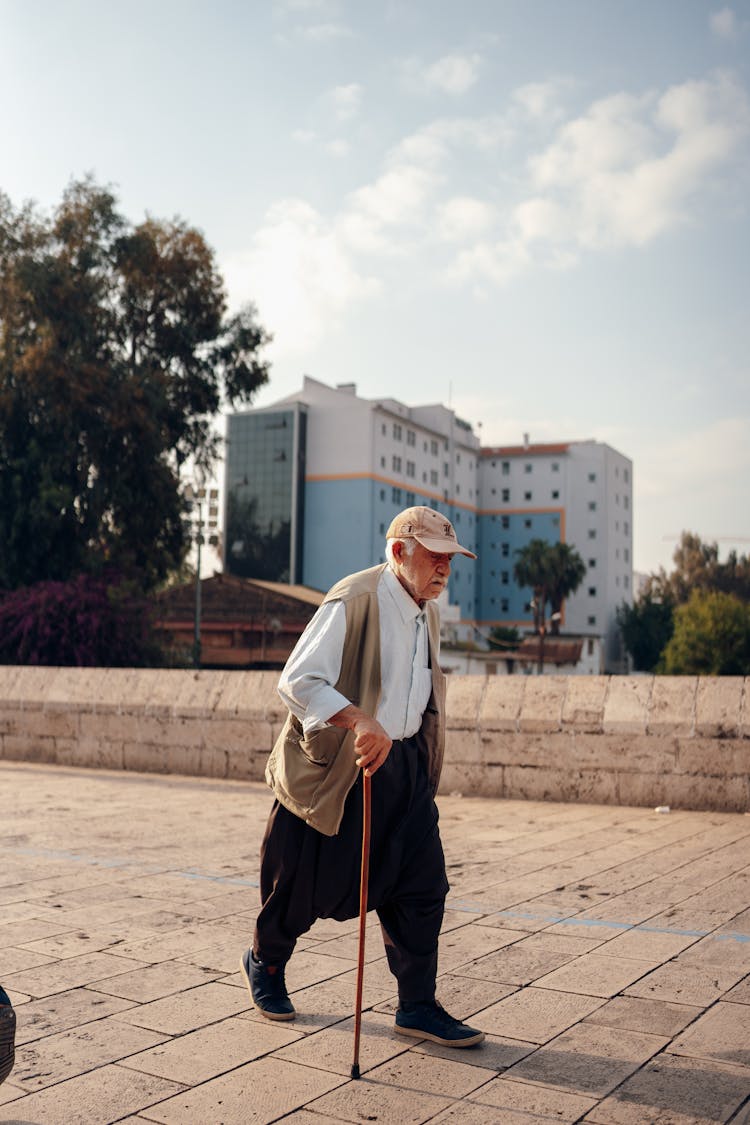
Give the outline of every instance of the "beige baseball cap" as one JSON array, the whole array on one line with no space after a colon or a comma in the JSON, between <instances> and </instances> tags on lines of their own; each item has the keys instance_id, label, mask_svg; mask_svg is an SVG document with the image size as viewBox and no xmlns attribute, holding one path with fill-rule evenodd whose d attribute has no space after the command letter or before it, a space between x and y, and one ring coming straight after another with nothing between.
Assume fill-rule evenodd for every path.
<instances>
[{"instance_id":1,"label":"beige baseball cap","mask_svg":"<svg viewBox=\"0 0 750 1125\"><path fill-rule=\"evenodd\" d=\"M445 554L454 554L459 553L473 559L477 558L476 554L459 544L452 524L442 513L424 506L414 506L406 509L397 515L390 524L386 534L387 539L400 539L413 538L429 551Z\"/></svg>"}]
</instances>

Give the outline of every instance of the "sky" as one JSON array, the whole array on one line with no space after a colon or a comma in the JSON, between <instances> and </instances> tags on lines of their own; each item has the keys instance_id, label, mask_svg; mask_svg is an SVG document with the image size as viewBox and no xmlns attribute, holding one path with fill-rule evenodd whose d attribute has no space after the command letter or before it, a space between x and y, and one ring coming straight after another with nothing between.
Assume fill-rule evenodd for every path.
<instances>
[{"instance_id":1,"label":"sky","mask_svg":"<svg viewBox=\"0 0 750 1125\"><path fill-rule=\"evenodd\" d=\"M750 551L750 0L723 4L685 0L117 0L0 0L0 188L17 207L31 199L48 213L71 181L89 175L113 188L128 219L179 217L204 232L225 278L230 309L252 301L273 341L266 350L271 379L252 404L264 406L300 389L305 373L329 385L354 382L362 398L393 397L409 405L442 402L471 424L485 445L593 439L609 443L634 462L634 566L641 571L668 570L679 533L688 529L727 550Z\"/></svg>"}]
</instances>

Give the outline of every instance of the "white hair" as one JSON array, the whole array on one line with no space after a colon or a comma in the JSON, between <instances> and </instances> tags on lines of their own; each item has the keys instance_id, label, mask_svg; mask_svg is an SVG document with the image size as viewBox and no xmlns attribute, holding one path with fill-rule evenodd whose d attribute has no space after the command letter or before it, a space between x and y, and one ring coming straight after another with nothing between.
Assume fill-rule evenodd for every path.
<instances>
[{"instance_id":1,"label":"white hair","mask_svg":"<svg viewBox=\"0 0 750 1125\"><path fill-rule=\"evenodd\" d=\"M391 570L395 572L397 564L393 554L393 547L395 543L399 542L403 545L404 551L407 557L412 555L415 549L416 541L413 537L403 539L395 538L391 538L386 541L386 546L385 550L386 558Z\"/></svg>"}]
</instances>

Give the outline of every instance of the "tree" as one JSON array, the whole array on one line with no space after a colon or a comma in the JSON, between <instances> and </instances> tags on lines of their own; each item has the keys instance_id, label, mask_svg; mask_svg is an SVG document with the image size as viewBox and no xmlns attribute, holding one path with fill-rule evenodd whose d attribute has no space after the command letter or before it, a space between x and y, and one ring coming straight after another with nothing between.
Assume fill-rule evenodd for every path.
<instances>
[{"instance_id":1,"label":"tree","mask_svg":"<svg viewBox=\"0 0 750 1125\"><path fill-rule=\"evenodd\" d=\"M531 587L533 594L534 631L540 633L546 626L546 606L549 601L553 615L561 612L564 600L578 588L586 572L586 567L579 553L570 545L563 543L551 544L541 539L533 539L523 548L517 551L517 560L514 566L514 577L521 587ZM552 622L552 632L559 632L559 618Z\"/></svg>"},{"instance_id":2,"label":"tree","mask_svg":"<svg viewBox=\"0 0 750 1125\"><path fill-rule=\"evenodd\" d=\"M624 603L617 609L617 620L626 650L631 656L635 671L653 672L656 668L663 650L672 635L673 629L673 605L670 599L656 595L651 590L647 590L631 605Z\"/></svg>"},{"instance_id":3,"label":"tree","mask_svg":"<svg viewBox=\"0 0 750 1125\"><path fill-rule=\"evenodd\" d=\"M19 588L0 599L0 664L72 666L154 666L164 663L164 657L154 637L151 608L139 591L117 574L105 574L99 577L82 574L67 582L40 582L29 588Z\"/></svg>"},{"instance_id":4,"label":"tree","mask_svg":"<svg viewBox=\"0 0 750 1125\"><path fill-rule=\"evenodd\" d=\"M188 545L188 527L179 474L186 461L199 472L209 470L219 445L211 423L224 404L246 403L269 376L259 353L268 340L250 305L229 318L223 285L212 254L201 233L178 220L160 221L150 218L134 227L118 212L114 194L89 180L72 184L51 218L42 218L30 204L16 211L0 193L0 542L0 591L112 568L151 588L182 562Z\"/></svg>"},{"instance_id":5,"label":"tree","mask_svg":"<svg viewBox=\"0 0 750 1125\"><path fill-rule=\"evenodd\" d=\"M675 609L673 634L665 648L660 670L668 674L727 675L750 675L750 606L734 595L716 591L693 590L687 602Z\"/></svg>"},{"instance_id":6,"label":"tree","mask_svg":"<svg viewBox=\"0 0 750 1125\"><path fill-rule=\"evenodd\" d=\"M578 551L565 542L557 542L551 548L551 570L552 576L550 588L551 630L553 634L559 633L560 616L564 600L578 589L586 573L586 567Z\"/></svg>"},{"instance_id":7,"label":"tree","mask_svg":"<svg viewBox=\"0 0 750 1125\"><path fill-rule=\"evenodd\" d=\"M731 551L724 562L720 562L717 542L704 543L696 533L683 531L673 554L674 568L668 576L662 567L657 574L650 576L649 586L661 596L672 601L676 606L688 602L693 590L714 590L736 595L750 602L750 559L746 556L738 556L736 551Z\"/></svg>"}]
</instances>

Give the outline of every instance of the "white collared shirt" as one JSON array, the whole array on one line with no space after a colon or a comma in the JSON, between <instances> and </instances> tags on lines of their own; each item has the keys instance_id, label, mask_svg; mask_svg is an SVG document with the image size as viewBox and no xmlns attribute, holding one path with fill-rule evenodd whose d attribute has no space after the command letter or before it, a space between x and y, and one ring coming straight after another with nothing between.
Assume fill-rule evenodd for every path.
<instances>
[{"instance_id":1,"label":"white collared shirt","mask_svg":"<svg viewBox=\"0 0 750 1125\"><path fill-rule=\"evenodd\" d=\"M426 617L425 613L413 600L390 569L386 567L377 588L380 628L381 691L376 717L393 740L411 737L419 730L432 687ZM343 601L333 601L322 604L301 636L282 673L277 690L286 705L301 721L305 732L327 726L327 720L352 702L334 689L340 675L346 624L346 613Z\"/></svg>"}]
</instances>

